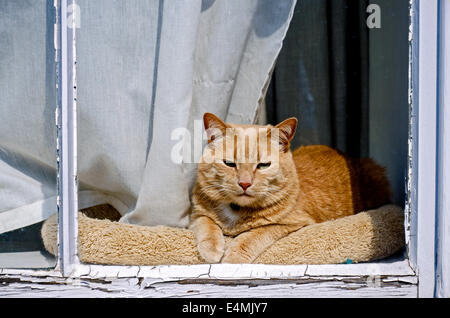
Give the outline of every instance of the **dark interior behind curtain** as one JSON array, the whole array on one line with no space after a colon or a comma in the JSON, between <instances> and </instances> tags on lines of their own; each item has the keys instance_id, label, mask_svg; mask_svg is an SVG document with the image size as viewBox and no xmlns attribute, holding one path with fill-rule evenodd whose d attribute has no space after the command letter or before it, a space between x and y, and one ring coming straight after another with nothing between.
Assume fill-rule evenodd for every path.
<instances>
[{"instance_id":1,"label":"dark interior behind curtain","mask_svg":"<svg viewBox=\"0 0 450 318\"><path fill-rule=\"evenodd\" d=\"M290 116L295 116L300 120L293 146L312 144L325 144L341 150L353 156L368 156L368 117L369 111L368 84L368 29L365 23L367 0L356 1L346 0L298 0L293 17L274 70L266 98L267 121L273 125Z\"/></svg>"}]
</instances>

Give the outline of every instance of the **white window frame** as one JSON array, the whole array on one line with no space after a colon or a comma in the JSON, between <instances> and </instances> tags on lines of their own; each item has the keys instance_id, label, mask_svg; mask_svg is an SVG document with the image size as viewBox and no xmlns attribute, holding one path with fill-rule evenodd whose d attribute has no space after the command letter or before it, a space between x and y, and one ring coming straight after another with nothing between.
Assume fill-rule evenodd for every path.
<instances>
[{"instance_id":1,"label":"white window frame","mask_svg":"<svg viewBox=\"0 0 450 318\"><path fill-rule=\"evenodd\" d=\"M439 65L438 61L440 25L438 17L442 8L449 12L449 5L441 6L441 0L410 0L410 85L409 89L410 123L407 193L405 212L405 222L407 249L407 259L395 261L390 263L380 262L361 264L315 265L218 264L146 266L119 266L82 264L77 255L78 212L77 191L77 147L76 32L75 19L68 19L70 7L74 8L76 0L54 0L57 11L57 40L59 80L58 121L58 170L59 186L58 207L59 215L58 256L56 268L50 271L35 270L0 269L0 274L36 277L53 277L57 279L74 279L78 281L85 279L137 279L140 287L146 287L163 282L173 282L181 292L188 293L187 285L208 289L209 295L228 296L234 293L222 285L225 280L228 286L240 286L252 283L264 288L267 283L279 285L278 291L291 290L291 296L375 296L434 297L436 276L435 269L436 259L435 250L437 202L438 140L439 136L438 115L444 99L439 99ZM279 295L277 291L268 290L263 294L255 287L253 294L247 289L234 289L237 297L258 295L268 297ZM374 286L369 284L372 278L378 279Z\"/></svg>"},{"instance_id":2,"label":"white window frame","mask_svg":"<svg viewBox=\"0 0 450 318\"><path fill-rule=\"evenodd\" d=\"M418 289L419 297L433 297L435 284L435 232L437 168L437 119L438 105L437 101L438 87L438 66L439 0L428 1L418 0L411 2L412 29L410 30L412 42L410 60L411 64L410 69L411 74L410 85L411 128L409 145L410 149L410 160L408 190L409 194L409 211L410 223L408 241L410 262L418 274L420 283Z\"/></svg>"},{"instance_id":3,"label":"white window frame","mask_svg":"<svg viewBox=\"0 0 450 318\"><path fill-rule=\"evenodd\" d=\"M58 30L57 49L58 84L59 88L58 113L58 154L58 218L59 222L58 241L58 263L64 276L69 276L73 269L79 262L77 254L78 212L77 156L77 105L76 98L77 94L76 81L76 17L77 13L75 0L56 0Z\"/></svg>"}]
</instances>

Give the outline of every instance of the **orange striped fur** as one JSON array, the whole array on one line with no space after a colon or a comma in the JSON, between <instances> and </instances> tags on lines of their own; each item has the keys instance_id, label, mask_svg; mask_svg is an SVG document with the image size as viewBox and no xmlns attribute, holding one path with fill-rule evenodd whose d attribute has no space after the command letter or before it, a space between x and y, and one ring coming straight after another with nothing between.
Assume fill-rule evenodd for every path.
<instances>
[{"instance_id":1,"label":"orange striped fur","mask_svg":"<svg viewBox=\"0 0 450 318\"><path fill-rule=\"evenodd\" d=\"M334 219L377 207L390 202L390 190L384 169L370 159L351 159L338 151L322 145L300 147L291 153L289 143L294 135L297 123L295 118L288 119L276 126L237 125L225 123L212 114L206 113L203 119L208 133L209 141L198 167L197 179L192 198L193 207L190 216L190 227L195 233L198 249L202 258L211 263L250 263L276 241L294 231L308 225ZM248 130L266 128L267 132L258 130L256 143L252 146L249 138L245 139L245 151L239 151L236 142L230 148L226 142L232 139L235 141ZM235 237L226 249L224 235ZM277 152L266 151L273 144ZM278 128L278 137L273 128ZM261 141L268 136L267 143Z\"/></svg>"}]
</instances>

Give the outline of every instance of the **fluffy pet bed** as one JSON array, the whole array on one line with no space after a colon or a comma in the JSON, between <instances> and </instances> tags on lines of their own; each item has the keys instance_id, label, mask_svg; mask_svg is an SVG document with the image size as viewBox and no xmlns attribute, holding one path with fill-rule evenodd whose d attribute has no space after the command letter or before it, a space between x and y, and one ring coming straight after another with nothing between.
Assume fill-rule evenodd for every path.
<instances>
[{"instance_id":1,"label":"fluffy pet bed","mask_svg":"<svg viewBox=\"0 0 450 318\"><path fill-rule=\"evenodd\" d=\"M354 262L370 261L387 257L401 249L404 245L403 209L393 205L386 205L377 209L338 219L305 227L276 242L256 259L253 263L274 264L325 264L342 263L350 260ZM149 227L125 224L117 222L120 214L108 205L102 205L79 212L79 226L78 249L80 260L85 263L120 265L198 264L205 263L198 253L193 232L189 230L162 226ZM56 215L47 220L43 225L41 233L45 247L52 254L56 253L57 221ZM226 238L226 243L230 242L232 238Z\"/></svg>"}]
</instances>

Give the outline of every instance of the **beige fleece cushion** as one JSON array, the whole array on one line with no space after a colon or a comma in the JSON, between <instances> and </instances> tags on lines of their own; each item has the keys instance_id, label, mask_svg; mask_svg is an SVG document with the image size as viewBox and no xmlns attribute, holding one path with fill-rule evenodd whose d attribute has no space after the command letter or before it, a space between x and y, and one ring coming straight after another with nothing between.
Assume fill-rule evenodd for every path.
<instances>
[{"instance_id":1,"label":"beige fleece cushion","mask_svg":"<svg viewBox=\"0 0 450 318\"><path fill-rule=\"evenodd\" d=\"M387 257L401 249L404 245L404 235L403 212L401 208L394 205L387 205L377 209L310 226L303 228L276 242L258 257L254 263L273 264L331 264L345 262L349 259L355 262L369 261ZM161 226L150 227L125 224L111 221L107 219L93 219L79 212L79 229L78 246L80 260L85 263L120 265L153 265L176 264L195 264L206 263L201 258L197 250L194 235L191 230ZM49 253L55 254L56 248L57 226L57 219L54 215L44 223L41 231L44 244ZM227 238L227 244L232 239Z\"/></svg>"}]
</instances>

